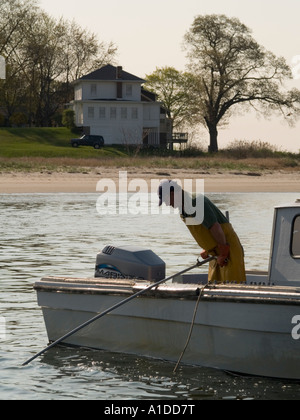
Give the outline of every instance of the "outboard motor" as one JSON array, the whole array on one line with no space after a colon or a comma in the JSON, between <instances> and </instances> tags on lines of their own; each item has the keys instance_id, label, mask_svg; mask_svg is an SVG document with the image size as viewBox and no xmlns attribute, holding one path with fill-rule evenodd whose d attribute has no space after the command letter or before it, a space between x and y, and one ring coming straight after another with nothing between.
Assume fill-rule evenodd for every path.
<instances>
[{"instance_id":1,"label":"outboard motor","mask_svg":"<svg viewBox=\"0 0 300 420\"><path fill-rule=\"evenodd\" d=\"M106 246L97 256L96 260L95 277L109 278L114 279L130 279L149 280L154 282L165 279L166 267L165 262L152 251L147 249L131 246L122 247Z\"/></svg>"}]
</instances>

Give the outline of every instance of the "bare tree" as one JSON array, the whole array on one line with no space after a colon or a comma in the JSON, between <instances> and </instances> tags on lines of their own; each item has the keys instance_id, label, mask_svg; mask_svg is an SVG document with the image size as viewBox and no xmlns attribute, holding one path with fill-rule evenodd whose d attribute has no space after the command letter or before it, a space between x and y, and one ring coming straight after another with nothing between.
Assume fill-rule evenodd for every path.
<instances>
[{"instance_id":1,"label":"bare tree","mask_svg":"<svg viewBox=\"0 0 300 420\"><path fill-rule=\"evenodd\" d=\"M6 80L0 82L0 107L6 110L6 117L17 111L23 111L27 116L30 124L42 126L50 125L54 114L68 102L73 91L71 83L86 72L90 72L103 64L113 62L117 48L112 44L99 41L96 35L91 33L74 22L70 22L64 19L56 20L36 6L36 0L0 0L0 54L5 57L7 66L7 75Z\"/></svg>"},{"instance_id":2,"label":"bare tree","mask_svg":"<svg viewBox=\"0 0 300 420\"><path fill-rule=\"evenodd\" d=\"M65 69L64 80L67 82L76 80L85 74L89 73L109 63L114 63L115 55L117 51L117 47L111 42L107 43L99 40L95 34L81 27L74 21L64 21L65 32L64 53L63 57L65 65Z\"/></svg>"},{"instance_id":3,"label":"bare tree","mask_svg":"<svg viewBox=\"0 0 300 420\"><path fill-rule=\"evenodd\" d=\"M190 119L194 122L201 122L208 129L210 136L210 142L209 151L218 152L218 126L227 121L235 111L246 111L245 105L252 106L260 112L267 114L278 112L291 121L299 115L300 91L296 90L287 91L283 89L283 81L292 78L291 70L283 58L279 58L267 51L254 40L249 29L236 18L229 18L224 15L208 15L196 17L190 29L185 36L185 46L188 52L189 64L189 70L194 80L190 94Z\"/></svg>"},{"instance_id":4,"label":"bare tree","mask_svg":"<svg viewBox=\"0 0 300 420\"><path fill-rule=\"evenodd\" d=\"M0 54L5 56L7 60L16 50L23 41L23 31L26 30L26 25L31 24L30 20L32 15L37 9L36 0L1 0L0 5Z\"/></svg>"}]
</instances>

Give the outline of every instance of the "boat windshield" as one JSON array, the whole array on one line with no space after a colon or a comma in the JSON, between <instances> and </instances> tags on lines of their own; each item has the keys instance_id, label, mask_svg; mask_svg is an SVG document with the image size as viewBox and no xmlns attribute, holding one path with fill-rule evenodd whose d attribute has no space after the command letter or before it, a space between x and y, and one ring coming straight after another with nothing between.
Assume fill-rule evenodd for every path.
<instances>
[{"instance_id":1,"label":"boat windshield","mask_svg":"<svg viewBox=\"0 0 300 420\"><path fill-rule=\"evenodd\" d=\"M298 215L295 219L293 224L292 237L292 248L291 246L292 256L295 258L300 258L300 215Z\"/></svg>"}]
</instances>

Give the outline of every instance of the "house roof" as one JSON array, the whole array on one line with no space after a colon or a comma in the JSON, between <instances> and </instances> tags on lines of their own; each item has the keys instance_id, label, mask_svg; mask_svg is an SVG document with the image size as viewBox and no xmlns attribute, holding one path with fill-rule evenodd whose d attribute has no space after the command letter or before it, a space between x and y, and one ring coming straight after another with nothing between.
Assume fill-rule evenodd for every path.
<instances>
[{"instance_id":1,"label":"house roof","mask_svg":"<svg viewBox=\"0 0 300 420\"><path fill-rule=\"evenodd\" d=\"M156 94L153 92L151 92L143 88L141 90L141 100L144 100L150 102L156 102L157 98L157 94Z\"/></svg>"},{"instance_id":2,"label":"house roof","mask_svg":"<svg viewBox=\"0 0 300 420\"><path fill-rule=\"evenodd\" d=\"M84 76L82 76L79 80L79 81L88 80L94 80L113 81L117 80L124 81L137 81L141 83L145 83L145 80L138 77L127 72L122 69L122 67L116 67L109 64ZM118 73L119 71L119 77L117 77Z\"/></svg>"}]
</instances>

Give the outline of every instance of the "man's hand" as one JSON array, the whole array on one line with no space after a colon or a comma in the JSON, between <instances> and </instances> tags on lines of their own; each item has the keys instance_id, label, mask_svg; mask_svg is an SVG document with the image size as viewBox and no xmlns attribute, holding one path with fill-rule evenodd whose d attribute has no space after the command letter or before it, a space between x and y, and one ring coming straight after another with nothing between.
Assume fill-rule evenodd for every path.
<instances>
[{"instance_id":1,"label":"man's hand","mask_svg":"<svg viewBox=\"0 0 300 420\"><path fill-rule=\"evenodd\" d=\"M230 247L228 244L224 245L220 244L217 246L218 254L217 263L222 267L226 266L228 263L228 261L230 253Z\"/></svg>"},{"instance_id":2,"label":"man's hand","mask_svg":"<svg viewBox=\"0 0 300 420\"><path fill-rule=\"evenodd\" d=\"M208 255L207 250L206 252L205 250L200 253L201 258L205 260L205 259L209 258L209 253Z\"/></svg>"}]
</instances>

